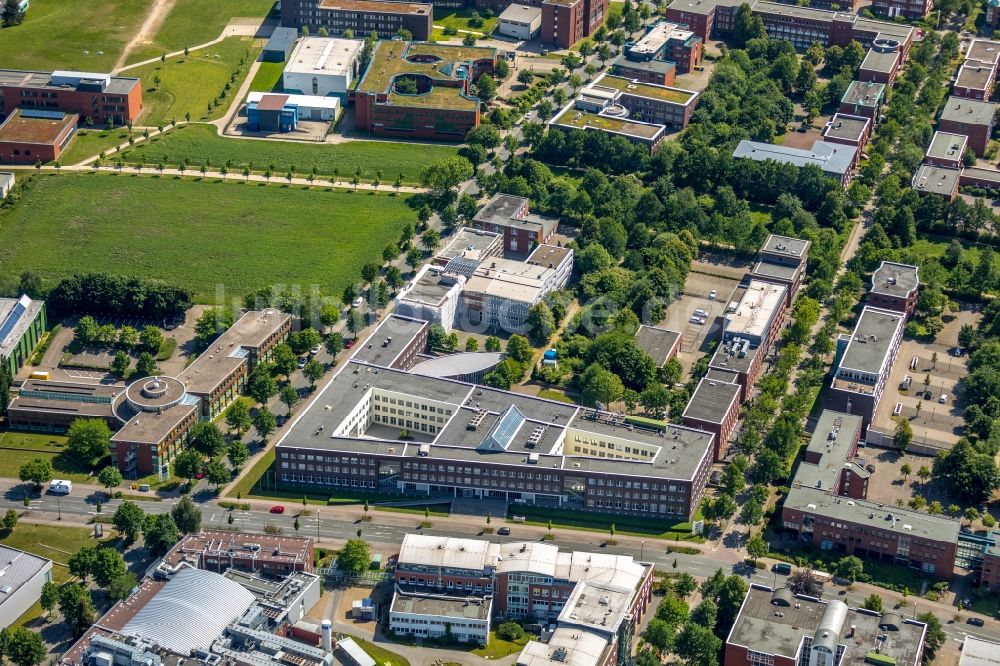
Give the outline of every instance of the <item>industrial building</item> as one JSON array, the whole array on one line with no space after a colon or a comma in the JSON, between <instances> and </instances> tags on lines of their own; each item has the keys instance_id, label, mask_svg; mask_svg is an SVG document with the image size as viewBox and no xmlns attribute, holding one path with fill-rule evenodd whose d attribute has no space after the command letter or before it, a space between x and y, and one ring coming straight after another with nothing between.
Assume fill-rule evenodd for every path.
<instances>
[{"instance_id":1,"label":"industrial building","mask_svg":"<svg viewBox=\"0 0 1000 666\"><path fill-rule=\"evenodd\" d=\"M281 4L281 25L299 31L305 28L317 35L322 27L332 36L342 36L348 30L360 37L374 33L381 39L390 39L396 36L399 30L406 30L418 41L429 40L432 36L433 9L431 4L411 2L382 0L284 0Z\"/></svg>"},{"instance_id":2,"label":"industrial building","mask_svg":"<svg viewBox=\"0 0 1000 666\"><path fill-rule=\"evenodd\" d=\"M302 37L294 48L282 73L282 88L284 92L323 97L331 96L338 98L341 103L346 102L351 83L360 75L360 58L364 42L359 39L345 39L318 37Z\"/></svg>"},{"instance_id":3,"label":"industrial building","mask_svg":"<svg viewBox=\"0 0 1000 666\"><path fill-rule=\"evenodd\" d=\"M10 627L39 601L43 586L52 580L53 562L46 558L5 546L0 546L0 576L4 582L0 591L0 628Z\"/></svg>"},{"instance_id":4,"label":"industrial building","mask_svg":"<svg viewBox=\"0 0 1000 666\"><path fill-rule=\"evenodd\" d=\"M864 666L874 664L892 664L896 666L919 666L922 661L927 626L923 623L905 618L894 609L881 613L860 608L852 609L839 599L824 600L795 594L787 588L774 589L752 582L726 640L724 658L726 666L758 666L765 664L776 666L815 666L835 664L842 666Z\"/></svg>"},{"instance_id":5,"label":"industrial building","mask_svg":"<svg viewBox=\"0 0 1000 666\"><path fill-rule=\"evenodd\" d=\"M118 126L137 121L142 109L142 87L138 78L114 76L110 74L69 71L57 71L50 73L34 71L0 70L0 118L11 113L17 108L60 111L96 125L105 125L108 121Z\"/></svg>"},{"instance_id":6,"label":"industrial building","mask_svg":"<svg viewBox=\"0 0 1000 666\"><path fill-rule=\"evenodd\" d=\"M294 95L278 93L249 92L247 100L247 129L252 131L271 132L294 132L298 127L300 121L332 122L337 118L340 106L339 98L335 96L325 97L310 95Z\"/></svg>"},{"instance_id":7,"label":"industrial building","mask_svg":"<svg viewBox=\"0 0 1000 666\"><path fill-rule=\"evenodd\" d=\"M521 4L511 4L499 15L497 32L504 36L523 41L531 40L538 36L541 30L543 9L539 6L532 6Z\"/></svg>"},{"instance_id":8,"label":"industrial building","mask_svg":"<svg viewBox=\"0 0 1000 666\"><path fill-rule=\"evenodd\" d=\"M284 62L289 59L297 41L299 36L299 31L293 28L283 27L276 27L263 48L260 59L264 62Z\"/></svg>"},{"instance_id":9,"label":"industrial building","mask_svg":"<svg viewBox=\"0 0 1000 666\"><path fill-rule=\"evenodd\" d=\"M75 134L79 117L75 114L67 114L57 110L29 109L18 109L13 110L0 124L0 162L19 164L49 163L58 160L63 151Z\"/></svg>"},{"instance_id":10,"label":"industrial building","mask_svg":"<svg viewBox=\"0 0 1000 666\"><path fill-rule=\"evenodd\" d=\"M0 298L0 361L12 379L28 360L41 339L47 327L46 320L45 305L43 301L31 299L25 294L16 299Z\"/></svg>"},{"instance_id":11,"label":"industrial building","mask_svg":"<svg viewBox=\"0 0 1000 666\"><path fill-rule=\"evenodd\" d=\"M469 224L471 228L503 235L503 251L516 254L531 252L536 246L549 242L558 229L559 219L530 213L530 203L528 198L499 193L492 196L488 202L479 210Z\"/></svg>"},{"instance_id":12,"label":"industrial building","mask_svg":"<svg viewBox=\"0 0 1000 666\"><path fill-rule=\"evenodd\" d=\"M168 578L183 564L218 573L224 573L231 569L272 578L283 578L295 572L313 572L313 541L309 538L293 536L258 534L208 530L202 530L197 533L186 534L161 559L153 573L155 577Z\"/></svg>"},{"instance_id":13,"label":"industrial building","mask_svg":"<svg viewBox=\"0 0 1000 666\"><path fill-rule=\"evenodd\" d=\"M795 148L748 140L741 140L733 154L733 158L744 158L756 161L771 161L801 167L808 165L816 166L828 176L835 179L845 187L849 184L858 158L859 150L853 146L821 141L816 141L810 149Z\"/></svg>"},{"instance_id":14,"label":"industrial building","mask_svg":"<svg viewBox=\"0 0 1000 666\"><path fill-rule=\"evenodd\" d=\"M894 262L882 261L880 265L872 274L872 284L868 297L868 303L873 306L887 310L904 313L908 317L912 315L916 303L919 284L918 267Z\"/></svg>"}]
</instances>

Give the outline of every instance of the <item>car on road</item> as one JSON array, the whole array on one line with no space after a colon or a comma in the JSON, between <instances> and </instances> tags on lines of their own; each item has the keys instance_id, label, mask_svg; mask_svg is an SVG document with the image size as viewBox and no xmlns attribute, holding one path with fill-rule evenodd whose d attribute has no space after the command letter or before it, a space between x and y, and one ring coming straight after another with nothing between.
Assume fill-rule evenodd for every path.
<instances>
[{"instance_id":1,"label":"car on road","mask_svg":"<svg viewBox=\"0 0 1000 666\"><path fill-rule=\"evenodd\" d=\"M206 474L202 471L200 471L195 474L195 479L200 480L204 478Z\"/></svg>"},{"instance_id":2,"label":"car on road","mask_svg":"<svg viewBox=\"0 0 1000 666\"><path fill-rule=\"evenodd\" d=\"M783 575L790 575L792 572L792 568L790 564L786 563L776 563L772 568L772 572Z\"/></svg>"},{"instance_id":3,"label":"car on road","mask_svg":"<svg viewBox=\"0 0 1000 666\"><path fill-rule=\"evenodd\" d=\"M314 356L318 354L322 349L322 345L318 344L317 344L310 349L309 353Z\"/></svg>"},{"instance_id":4,"label":"car on road","mask_svg":"<svg viewBox=\"0 0 1000 666\"><path fill-rule=\"evenodd\" d=\"M717 290L710 290L708 298L711 300L716 300L717 296Z\"/></svg>"},{"instance_id":5,"label":"car on road","mask_svg":"<svg viewBox=\"0 0 1000 666\"><path fill-rule=\"evenodd\" d=\"M984 620L980 618L976 617L969 617L966 621L966 623L973 626L980 627L984 626Z\"/></svg>"},{"instance_id":6,"label":"car on road","mask_svg":"<svg viewBox=\"0 0 1000 666\"><path fill-rule=\"evenodd\" d=\"M501 536L509 536L511 532L511 531L509 527L502 527L497 530L497 534Z\"/></svg>"},{"instance_id":7,"label":"car on road","mask_svg":"<svg viewBox=\"0 0 1000 666\"><path fill-rule=\"evenodd\" d=\"M277 514L283 514L285 510L284 505L275 505L270 508L270 513Z\"/></svg>"},{"instance_id":8,"label":"car on road","mask_svg":"<svg viewBox=\"0 0 1000 666\"><path fill-rule=\"evenodd\" d=\"M362 306L364 302L364 298L360 296L357 296L352 302L352 307L354 308L358 308Z\"/></svg>"},{"instance_id":9,"label":"car on road","mask_svg":"<svg viewBox=\"0 0 1000 666\"><path fill-rule=\"evenodd\" d=\"M297 367L300 369L304 367L307 362L307 358L304 356L298 358Z\"/></svg>"}]
</instances>

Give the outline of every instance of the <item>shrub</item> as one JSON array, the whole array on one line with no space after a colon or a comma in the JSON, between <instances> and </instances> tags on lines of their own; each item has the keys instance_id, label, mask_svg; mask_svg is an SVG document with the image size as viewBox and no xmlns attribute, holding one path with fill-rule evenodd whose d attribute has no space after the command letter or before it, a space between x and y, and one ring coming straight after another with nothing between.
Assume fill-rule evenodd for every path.
<instances>
[{"instance_id":1,"label":"shrub","mask_svg":"<svg viewBox=\"0 0 1000 666\"><path fill-rule=\"evenodd\" d=\"M508 621L497 626L496 631L496 635L503 640L511 642L515 642L524 637L524 629L518 624L516 622Z\"/></svg>"}]
</instances>

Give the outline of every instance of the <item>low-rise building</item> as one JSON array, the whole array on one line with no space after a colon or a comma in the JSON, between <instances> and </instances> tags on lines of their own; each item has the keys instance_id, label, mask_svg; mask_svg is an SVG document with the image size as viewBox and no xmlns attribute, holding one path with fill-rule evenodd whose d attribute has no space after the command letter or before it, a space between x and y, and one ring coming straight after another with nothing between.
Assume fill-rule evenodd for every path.
<instances>
[{"instance_id":1,"label":"low-rise building","mask_svg":"<svg viewBox=\"0 0 1000 666\"><path fill-rule=\"evenodd\" d=\"M520 4L511 4L500 14L498 22L498 30L499 34L515 39L527 41L536 38L541 30L543 9L539 6L532 6Z\"/></svg>"},{"instance_id":2,"label":"low-rise building","mask_svg":"<svg viewBox=\"0 0 1000 666\"><path fill-rule=\"evenodd\" d=\"M870 305L887 310L904 313L907 317L911 316L916 305L919 284L918 267L894 262L882 261L880 265L872 274L872 285L867 299Z\"/></svg>"},{"instance_id":3,"label":"low-rise building","mask_svg":"<svg viewBox=\"0 0 1000 666\"><path fill-rule=\"evenodd\" d=\"M469 224L473 228L502 235L504 252L521 254L531 252L539 245L549 242L558 229L558 219L534 214L529 211L529 200L523 197L499 193L493 196L476 214Z\"/></svg>"},{"instance_id":4,"label":"low-rise building","mask_svg":"<svg viewBox=\"0 0 1000 666\"><path fill-rule=\"evenodd\" d=\"M47 326L44 301L31 299L25 294L16 299L0 298L0 361L4 366L12 379L29 359L42 337Z\"/></svg>"},{"instance_id":5,"label":"low-rise building","mask_svg":"<svg viewBox=\"0 0 1000 666\"><path fill-rule=\"evenodd\" d=\"M878 121L885 95L886 85L881 83L855 80L851 82L840 101L839 112L846 114L866 117L874 122Z\"/></svg>"},{"instance_id":6,"label":"low-rise building","mask_svg":"<svg viewBox=\"0 0 1000 666\"><path fill-rule=\"evenodd\" d=\"M963 171L959 169L922 164L915 173L910 185L921 194L934 194L945 197L949 202L957 197L961 178Z\"/></svg>"},{"instance_id":7,"label":"low-rise building","mask_svg":"<svg viewBox=\"0 0 1000 666\"><path fill-rule=\"evenodd\" d=\"M726 639L724 657L726 666L755 666L761 664L780 666L820 665L865 666L873 663L900 666L917 666L921 664L926 636L926 624L905 618L893 610L880 613L863 609L851 609L840 599L823 600L812 597L795 595L787 588L776 589L752 583Z\"/></svg>"},{"instance_id":8,"label":"low-rise building","mask_svg":"<svg viewBox=\"0 0 1000 666\"><path fill-rule=\"evenodd\" d=\"M860 154L864 149L870 137L873 122L868 117L836 113L827 124L823 133L823 141L827 143L834 143L856 147L857 149L855 167Z\"/></svg>"},{"instance_id":9,"label":"low-rise building","mask_svg":"<svg viewBox=\"0 0 1000 666\"><path fill-rule=\"evenodd\" d=\"M335 96L342 102L346 102L349 88L360 72L360 58L364 42L360 40L323 37L303 37L298 41L282 73L282 89L286 92L320 97Z\"/></svg>"},{"instance_id":10,"label":"low-rise building","mask_svg":"<svg viewBox=\"0 0 1000 666\"><path fill-rule=\"evenodd\" d=\"M281 3L281 25L299 31L304 28L317 35L322 27L332 36L343 36L348 29L355 35L368 35L374 33L381 39L391 39L401 30L409 31L413 39L421 41L431 39L433 30L433 5L413 2L381 0L287 0Z\"/></svg>"},{"instance_id":11,"label":"low-rise building","mask_svg":"<svg viewBox=\"0 0 1000 666\"><path fill-rule=\"evenodd\" d=\"M632 142L646 147L651 153L656 151L666 136L666 126L659 124L649 123L631 119L620 111L612 112L608 110L596 113L576 107L576 103L571 101L561 110L557 112L549 122L549 127L565 130L601 131L614 136L620 136Z\"/></svg>"},{"instance_id":12,"label":"low-rise building","mask_svg":"<svg viewBox=\"0 0 1000 666\"><path fill-rule=\"evenodd\" d=\"M478 265L489 258L502 256L504 251L504 235L470 226L459 228L449 242L441 249L437 251L432 261L436 266L447 267L448 271L456 272L469 277Z\"/></svg>"},{"instance_id":13,"label":"low-rise building","mask_svg":"<svg viewBox=\"0 0 1000 666\"><path fill-rule=\"evenodd\" d=\"M16 108L59 111L102 126L109 122L118 126L137 121L142 109L142 87L138 78L115 76L105 73L66 71L45 72L14 70L0 70L0 117L13 113Z\"/></svg>"},{"instance_id":14,"label":"low-rise building","mask_svg":"<svg viewBox=\"0 0 1000 666\"><path fill-rule=\"evenodd\" d=\"M697 92L672 87L656 85L607 74L603 74L581 91L580 98L585 99L597 91L617 91L611 93L609 106L600 109L622 106L629 113L628 117L645 122L665 125L672 129L681 129L687 126L697 103L698 96Z\"/></svg>"},{"instance_id":15,"label":"low-rise building","mask_svg":"<svg viewBox=\"0 0 1000 666\"><path fill-rule=\"evenodd\" d=\"M720 381L724 381L737 383L741 388L739 398L740 402L747 399L762 371L764 359L767 355L767 347L762 347L747 340L736 338L729 341L723 340L716 349L709 363L709 373Z\"/></svg>"},{"instance_id":16,"label":"low-rise building","mask_svg":"<svg viewBox=\"0 0 1000 666\"><path fill-rule=\"evenodd\" d=\"M681 333L655 326L641 325L636 333L636 343L654 362L658 368L662 367L671 359L675 357L680 347Z\"/></svg>"},{"instance_id":17,"label":"low-rise building","mask_svg":"<svg viewBox=\"0 0 1000 666\"><path fill-rule=\"evenodd\" d=\"M255 131L286 132L295 130L300 121L308 121L331 122L336 119L340 108L340 100L334 96L326 97L278 93L249 92L247 100L248 129Z\"/></svg>"},{"instance_id":18,"label":"low-rise building","mask_svg":"<svg viewBox=\"0 0 1000 666\"><path fill-rule=\"evenodd\" d=\"M488 644L492 610L492 597L488 595L481 597L467 597L420 593L408 593L396 588L390 603L389 614L389 629L397 635L409 635L419 638L436 638L449 636L458 641L484 645Z\"/></svg>"},{"instance_id":19,"label":"low-rise building","mask_svg":"<svg viewBox=\"0 0 1000 666\"><path fill-rule=\"evenodd\" d=\"M313 572L313 540L304 537L207 530L202 530L196 533L187 534L165 554L156 567L154 575L161 578L170 578L182 564L218 573L224 573L231 569L274 578L283 578L295 572Z\"/></svg>"},{"instance_id":20,"label":"low-rise building","mask_svg":"<svg viewBox=\"0 0 1000 666\"><path fill-rule=\"evenodd\" d=\"M415 278L401 288L395 300L396 304L395 312L401 316L425 321L442 326L446 332L450 332L458 322L460 295L466 282L466 277L457 273L453 273L434 265L426 264L420 269Z\"/></svg>"},{"instance_id":21,"label":"low-rise building","mask_svg":"<svg viewBox=\"0 0 1000 666\"><path fill-rule=\"evenodd\" d=\"M69 114L56 110L18 108L13 110L0 125L0 162L23 164L47 163L58 160L66 146L74 136L79 118L76 114Z\"/></svg>"},{"instance_id":22,"label":"low-rise building","mask_svg":"<svg viewBox=\"0 0 1000 666\"><path fill-rule=\"evenodd\" d=\"M52 575L53 562L48 559L23 551L0 545L0 574L4 583L0 591L0 628L5 628L12 625L38 603L44 585L53 580Z\"/></svg>"},{"instance_id":23,"label":"low-rise building","mask_svg":"<svg viewBox=\"0 0 1000 666\"><path fill-rule=\"evenodd\" d=\"M859 317L851 335L841 335L837 342L834 374L828 398L828 405L833 409L863 417L865 428L869 426L880 401L893 363L901 341L906 315L902 313L866 306Z\"/></svg>"},{"instance_id":24,"label":"low-rise building","mask_svg":"<svg viewBox=\"0 0 1000 666\"><path fill-rule=\"evenodd\" d=\"M926 152L924 160L925 164L954 169L960 169L963 164L963 158L968 141L966 136L938 131L934 134Z\"/></svg>"},{"instance_id":25,"label":"low-rise building","mask_svg":"<svg viewBox=\"0 0 1000 666\"><path fill-rule=\"evenodd\" d=\"M939 119L939 131L961 135L968 137L968 146L980 157L984 155L993 131L996 108L996 104L978 100L957 98L953 96L948 98Z\"/></svg>"},{"instance_id":26,"label":"low-rise building","mask_svg":"<svg viewBox=\"0 0 1000 666\"><path fill-rule=\"evenodd\" d=\"M610 71L612 75L628 79L628 80L665 86L674 86L678 67L674 62L659 60L637 61L630 60L622 53L612 61Z\"/></svg>"},{"instance_id":27,"label":"low-rise building","mask_svg":"<svg viewBox=\"0 0 1000 666\"><path fill-rule=\"evenodd\" d=\"M866 499L871 473L866 462L857 456L862 433L862 419L858 416L824 409L817 420L815 428L791 485L797 488L814 489L853 499Z\"/></svg>"},{"instance_id":28,"label":"low-rise building","mask_svg":"<svg viewBox=\"0 0 1000 666\"><path fill-rule=\"evenodd\" d=\"M665 61L675 63L678 73L683 74L692 71L702 63L702 39L689 30L682 29L678 24L662 21L646 29L646 33L639 39L626 47L624 56L630 61L637 62Z\"/></svg>"},{"instance_id":29,"label":"low-rise building","mask_svg":"<svg viewBox=\"0 0 1000 666\"><path fill-rule=\"evenodd\" d=\"M299 31L293 28L285 27L276 27L263 48L260 59L264 62L274 62L278 63L288 61L299 37Z\"/></svg>"},{"instance_id":30,"label":"low-rise building","mask_svg":"<svg viewBox=\"0 0 1000 666\"><path fill-rule=\"evenodd\" d=\"M682 415L682 420L685 426L714 433L715 437L714 461L720 461L725 456L731 435L739 419L741 403L740 398L742 393L740 384L717 381L706 377L701 379L690 399Z\"/></svg>"},{"instance_id":31,"label":"low-rise building","mask_svg":"<svg viewBox=\"0 0 1000 666\"><path fill-rule=\"evenodd\" d=\"M756 161L765 161L769 160L799 167L810 165L818 166L827 176L835 179L844 186L849 185L858 157L858 149L852 146L816 141L810 149L793 148L755 141L741 140L733 154L733 158L744 158Z\"/></svg>"},{"instance_id":32,"label":"low-rise building","mask_svg":"<svg viewBox=\"0 0 1000 666\"><path fill-rule=\"evenodd\" d=\"M113 431L121 425L113 410L113 402L125 389L124 384L86 384L60 381L27 379L13 396L8 407L7 417L9 426L17 430L61 433L66 431L74 420L84 418L104 420Z\"/></svg>"},{"instance_id":33,"label":"low-rise building","mask_svg":"<svg viewBox=\"0 0 1000 666\"><path fill-rule=\"evenodd\" d=\"M975 187L995 191L1000 189L1000 173L996 169L975 167L965 167L959 172L958 181L958 186L964 186Z\"/></svg>"},{"instance_id":34,"label":"low-rise building","mask_svg":"<svg viewBox=\"0 0 1000 666\"><path fill-rule=\"evenodd\" d=\"M857 80L881 83L891 87L894 82L899 69L902 63L902 58L897 46L882 48L878 45L874 45L868 51L858 71Z\"/></svg>"}]
</instances>

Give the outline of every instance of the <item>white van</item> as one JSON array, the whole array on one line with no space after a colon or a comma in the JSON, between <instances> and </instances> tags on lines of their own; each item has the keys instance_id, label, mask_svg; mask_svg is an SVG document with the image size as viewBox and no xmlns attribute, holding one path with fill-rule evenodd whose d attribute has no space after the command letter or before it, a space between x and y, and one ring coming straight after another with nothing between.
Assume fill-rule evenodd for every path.
<instances>
[{"instance_id":1,"label":"white van","mask_svg":"<svg viewBox=\"0 0 1000 666\"><path fill-rule=\"evenodd\" d=\"M51 480L48 489L50 493L64 495L70 494L72 490L72 482L68 480Z\"/></svg>"}]
</instances>

